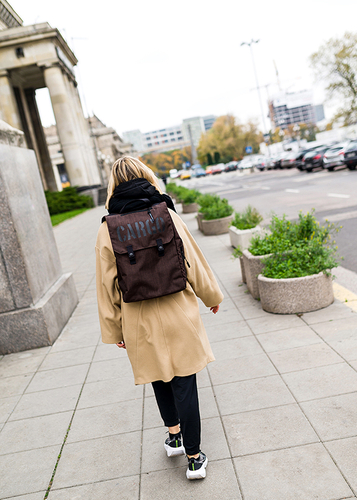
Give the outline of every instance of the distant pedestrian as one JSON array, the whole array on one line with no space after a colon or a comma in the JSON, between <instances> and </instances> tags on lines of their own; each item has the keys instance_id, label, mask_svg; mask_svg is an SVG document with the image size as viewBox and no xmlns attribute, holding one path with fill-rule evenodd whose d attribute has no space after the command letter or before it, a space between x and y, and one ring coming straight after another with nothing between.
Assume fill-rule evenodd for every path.
<instances>
[{"instance_id":1,"label":"distant pedestrian","mask_svg":"<svg viewBox=\"0 0 357 500\"><path fill-rule=\"evenodd\" d=\"M106 207L111 215L147 209L148 199L152 205L165 201L172 220L183 243L186 260L187 282L183 291L155 298L128 303L123 301L123 295L118 285L118 276L115 257L106 221L100 226L96 243L96 271L98 306L103 343L115 344L126 350L133 369L135 384L151 383L162 419L169 432L169 437L165 440L164 447L168 457L186 453L188 460L187 479L200 479L206 476L207 456L200 450L201 427L196 378L196 373L203 369L214 357L200 316L197 296L216 315L223 297L215 278L201 251L184 223L176 212L171 198L161 192L157 179L151 170L137 159L126 156L116 161L113 165L108 188ZM160 280L170 280L169 276L162 275Z\"/></svg>"},{"instance_id":2,"label":"distant pedestrian","mask_svg":"<svg viewBox=\"0 0 357 500\"><path fill-rule=\"evenodd\" d=\"M167 176L168 175L164 174L163 173L162 180L165 186L167 185Z\"/></svg>"}]
</instances>

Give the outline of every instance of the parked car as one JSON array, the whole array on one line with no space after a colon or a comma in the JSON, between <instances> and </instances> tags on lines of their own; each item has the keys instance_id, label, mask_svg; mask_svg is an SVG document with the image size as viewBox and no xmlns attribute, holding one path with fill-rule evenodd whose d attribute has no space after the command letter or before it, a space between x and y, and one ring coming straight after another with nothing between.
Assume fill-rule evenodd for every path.
<instances>
[{"instance_id":1,"label":"parked car","mask_svg":"<svg viewBox=\"0 0 357 500\"><path fill-rule=\"evenodd\" d=\"M191 177L191 170L184 170L181 174L180 178L181 180L190 179Z\"/></svg>"},{"instance_id":2,"label":"parked car","mask_svg":"<svg viewBox=\"0 0 357 500\"><path fill-rule=\"evenodd\" d=\"M201 166L198 168L196 168L193 170L192 171L191 177L193 178L197 178L206 176L206 172Z\"/></svg>"},{"instance_id":3,"label":"parked car","mask_svg":"<svg viewBox=\"0 0 357 500\"><path fill-rule=\"evenodd\" d=\"M275 166L275 161L276 157L275 156L271 156L266 158L266 169L269 170L274 168Z\"/></svg>"},{"instance_id":4,"label":"parked car","mask_svg":"<svg viewBox=\"0 0 357 500\"><path fill-rule=\"evenodd\" d=\"M357 140L354 140L349 143L350 144L346 147L344 157L344 162L348 169L351 170L355 170L357 165Z\"/></svg>"},{"instance_id":5,"label":"parked car","mask_svg":"<svg viewBox=\"0 0 357 500\"><path fill-rule=\"evenodd\" d=\"M224 168L224 163L220 163L212 167L212 169L211 174L214 175L222 173L222 171Z\"/></svg>"},{"instance_id":6,"label":"parked car","mask_svg":"<svg viewBox=\"0 0 357 500\"><path fill-rule=\"evenodd\" d=\"M256 158L255 162L254 160L253 162L253 166L259 170L261 171L265 170L266 166L266 158L263 156Z\"/></svg>"},{"instance_id":7,"label":"parked car","mask_svg":"<svg viewBox=\"0 0 357 500\"><path fill-rule=\"evenodd\" d=\"M237 161L231 161L225 165L224 170L225 172L234 171L238 169L239 162Z\"/></svg>"},{"instance_id":8,"label":"parked car","mask_svg":"<svg viewBox=\"0 0 357 500\"><path fill-rule=\"evenodd\" d=\"M323 158L324 154L331 146L324 145L307 152L304 156L302 162L301 170L306 170L304 171L311 172L315 168L323 168Z\"/></svg>"},{"instance_id":9,"label":"parked car","mask_svg":"<svg viewBox=\"0 0 357 500\"><path fill-rule=\"evenodd\" d=\"M274 168L278 169L282 168L281 164L282 160L288 156L291 152L285 151L284 151L280 153L275 157Z\"/></svg>"},{"instance_id":10,"label":"parked car","mask_svg":"<svg viewBox=\"0 0 357 500\"><path fill-rule=\"evenodd\" d=\"M345 149L349 146L350 141L341 143L335 145L329 149L324 153L323 160L323 167L329 171L333 171L337 167L345 165L344 160Z\"/></svg>"},{"instance_id":11,"label":"parked car","mask_svg":"<svg viewBox=\"0 0 357 500\"><path fill-rule=\"evenodd\" d=\"M321 145L316 146L315 144L315 146L303 149L299 151L298 152L295 159L295 167L302 171L303 167L303 159L305 155L309 152L321 147Z\"/></svg>"},{"instance_id":12,"label":"parked car","mask_svg":"<svg viewBox=\"0 0 357 500\"><path fill-rule=\"evenodd\" d=\"M298 155L298 153L296 152L291 152L288 154L280 160L281 168L291 168L295 167L295 164L296 158Z\"/></svg>"},{"instance_id":13,"label":"parked car","mask_svg":"<svg viewBox=\"0 0 357 500\"><path fill-rule=\"evenodd\" d=\"M208 175L212 174L212 170L213 166L208 166L208 168L207 166L205 170L206 174L207 175Z\"/></svg>"},{"instance_id":14,"label":"parked car","mask_svg":"<svg viewBox=\"0 0 357 500\"><path fill-rule=\"evenodd\" d=\"M250 157L244 157L242 161L240 163L238 168L241 170L254 167L253 166L253 159Z\"/></svg>"}]
</instances>

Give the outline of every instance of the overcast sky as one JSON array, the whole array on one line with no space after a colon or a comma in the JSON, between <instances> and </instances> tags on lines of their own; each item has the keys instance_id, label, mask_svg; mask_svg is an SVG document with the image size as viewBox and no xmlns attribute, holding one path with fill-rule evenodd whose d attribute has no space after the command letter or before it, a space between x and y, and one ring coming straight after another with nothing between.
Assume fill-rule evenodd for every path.
<instances>
[{"instance_id":1,"label":"overcast sky","mask_svg":"<svg viewBox=\"0 0 357 500\"><path fill-rule=\"evenodd\" d=\"M323 103L323 82L315 82L308 61L309 56L325 41L331 37L341 36L345 31L356 31L357 0L302 0L295 2L284 0L184 0L176 1L164 0L88 1L62 0L58 3L47 0L10 0L11 5L27 25L46 21L60 30L79 60L76 72L85 113L95 113L106 125L114 127L119 133L137 128L144 132L181 123L184 118L201 115L233 113L242 123L252 118L262 121L249 46L241 46L241 42L260 39L253 49L260 86L270 85L261 89L264 110L267 115L267 89L272 96L278 90L274 62L277 67L282 88L292 91L313 88L315 104ZM54 122L45 90L37 93L44 126ZM326 118L331 117L333 106L325 105Z\"/></svg>"}]
</instances>

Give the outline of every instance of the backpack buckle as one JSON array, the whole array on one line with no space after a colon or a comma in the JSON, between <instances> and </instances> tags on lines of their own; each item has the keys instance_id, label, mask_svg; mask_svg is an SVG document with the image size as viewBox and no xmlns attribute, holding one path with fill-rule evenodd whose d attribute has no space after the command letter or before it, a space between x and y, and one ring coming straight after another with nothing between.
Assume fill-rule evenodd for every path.
<instances>
[{"instance_id":1,"label":"backpack buckle","mask_svg":"<svg viewBox=\"0 0 357 500\"><path fill-rule=\"evenodd\" d=\"M125 248L127 249L130 263L132 265L136 264L136 259L134 251L132 245L130 245Z\"/></svg>"},{"instance_id":2,"label":"backpack buckle","mask_svg":"<svg viewBox=\"0 0 357 500\"><path fill-rule=\"evenodd\" d=\"M164 252L165 253L163 244L162 239L157 239L156 241L158 249L159 257L160 257L164 256Z\"/></svg>"}]
</instances>

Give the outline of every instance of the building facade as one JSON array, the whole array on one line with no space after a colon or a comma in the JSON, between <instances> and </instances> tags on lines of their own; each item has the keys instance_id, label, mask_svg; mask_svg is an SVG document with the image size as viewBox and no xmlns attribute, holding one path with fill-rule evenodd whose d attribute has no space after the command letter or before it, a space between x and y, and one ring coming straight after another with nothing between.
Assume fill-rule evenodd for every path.
<instances>
[{"instance_id":1,"label":"building facade","mask_svg":"<svg viewBox=\"0 0 357 500\"><path fill-rule=\"evenodd\" d=\"M41 23L29 26L23 26L22 21L13 10L6 0L0 0L0 118L11 126L24 132L27 148L35 150L44 189L58 190L58 180L52 164L36 101L36 89L47 87L49 91L66 172L72 185L81 187L90 186L98 186L102 183L97 160L93 148L89 128L84 116L78 91L74 68L78 61L58 30L53 28L47 23Z\"/></svg>"},{"instance_id":2,"label":"building facade","mask_svg":"<svg viewBox=\"0 0 357 500\"><path fill-rule=\"evenodd\" d=\"M181 125L172 126L144 133L137 129L131 131L123 132L122 136L126 142L130 142L139 154L152 153L158 153L172 150L173 149L181 149L191 145L191 137L192 135L193 146L197 149L201 135L209 130L213 125L217 117L213 115L202 117L196 117L184 119Z\"/></svg>"},{"instance_id":3,"label":"building facade","mask_svg":"<svg viewBox=\"0 0 357 500\"><path fill-rule=\"evenodd\" d=\"M290 125L302 123L311 124L316 124L317 118L313 101L313 92L309 90L289 93L287 92L282 92L276 95L273 99L269 101L269 112L271 124L273 130L277 128L286 129ZM322 105L319 105L319 117L323 111Z\"/></svg>"}]
</instances>

